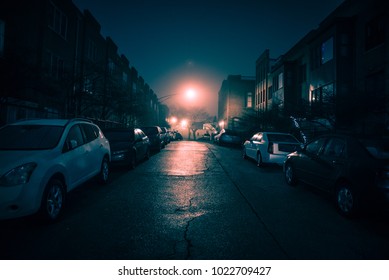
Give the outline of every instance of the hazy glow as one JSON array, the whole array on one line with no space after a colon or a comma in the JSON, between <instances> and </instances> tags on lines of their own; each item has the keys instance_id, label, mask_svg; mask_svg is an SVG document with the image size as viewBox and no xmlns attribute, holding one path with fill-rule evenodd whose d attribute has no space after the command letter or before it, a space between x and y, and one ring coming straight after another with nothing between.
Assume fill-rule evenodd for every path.
<instances>
[{"instance_id":1,"label":"hazy glow","mask_svg":"<svg viewBox=\"0 0 389 280\"><path fill-rule=\"evenodd\" d=\"M188 121L186 119L182 119L184 120L181 120L181 126L182 128L186 128L188 125Z\"/></svg>"},{"instance_id":2,"label":"hazy glow","mask_svg":"<svg viewBox=\"0 0 389 280\"><path fill-rule=\"evenodd\" d=\"M201 65L192 61L182 64L168 72L164 72L164 75L161 75L155 85L153 85L153 89L158 89L157 92L161 96L169 94L177 94L164 101L169 107L181 108L189 110L193 108L205 108L205 110L213 116L217 114L218 94L222 82L225 77L226 76L213 70L213 68L208 65ZM194 90L194 99L189 99L187 96L187 92L190 89Z\"/></svg>"},{"instance_id":3,"label":"hazy glow","mask_svg":"<svg viewBox=\"0 0 389 280\"><path fill-rule=\"evenodd\" d=\"M188 88L186 91L186 98L189 100L193 100L196 96L196 91L192 88Z\"/></svg>"},{"instance_id":4,"label":"hazy glow","mask_svg":"<svg viewBox=\"0 0 389 280\"><path fill-rule=\"evenodd\" d=\"M174 124L178 122L176 121L178 121L176 117L174 117L174 116L170 118L170 123Z\"/></svg>"}]
</instances>

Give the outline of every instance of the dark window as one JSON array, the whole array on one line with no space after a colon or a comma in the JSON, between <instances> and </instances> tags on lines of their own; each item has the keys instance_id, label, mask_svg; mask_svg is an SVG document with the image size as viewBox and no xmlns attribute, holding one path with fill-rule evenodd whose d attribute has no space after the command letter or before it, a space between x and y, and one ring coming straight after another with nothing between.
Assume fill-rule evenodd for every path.
<instances>
[{"instance_id":1,"label":"dark window","mask_svg":"<svg viewBox=\"0 0 389 280\"><path fill-rule=\"evenodd\" d=\"M321 64L324 64L329 61L333 59L334 52L334 48L333 44L334 44L333 40L333 36L326 41L322 43L321 50Z\"/></svg>"},{"instance_id":2,"label":"dark window","mask_svg":"<svg viewBox=\"0 0 389 280\"><path fill-rule=\"evenodd\" d=\"M5 25L4 21L0 20L0 58L3 54L4 50L4 41L5 35L4 37L5 29Z\"/></svg>"},{"instance_id":3,"label":"dark window","mask_svg":"<svg viewBox=\"0 0 389 280\"><path fill-rule=\"evenodd\" d=\"M87 124L83 124L81 125L83 129L85 134L86 142L90 142L98 138L99 136L99 132L98 128L93 125Z\"/></svg>"},{"instance_id":4,"label":"dark window","mask_svg":"<svg viewBox=\"0 0 389 280\"><path fill-rule=\"evenodd\" d=\"M343 140L339 138L334 138L330 139L324 150L323 154L324 156L333 157L341 157L343 153L345 146L345 144Z\"/></svg>"},{"instance_id":5,"label":"dark window","mask_svg":"<svg viewBox=\"0 0 389 280\"><path fill-rule=\"evenodd\" d=\"M315 141L309 143L306 147L306 151L308 154L317 155L318 155L322 148L325 141L325 138L320 138L316 140L313 140Z\"/></svg>"},{"instance_id":6,"label":"dark window","mask_svg":"<svg viewBox=\"0 0 389 280\"><path fill-rule=\"evenodd\" d=\"M68 135L66 139L65 147L65 151L70 149L73 145L73 148L78 147L84 144L84 140L83 135L81 129L79 125L74 125L69 131Z\"/></svg>"},{"instance_id":7,"label":"dark window","mask_svg":"<svg viewBox=\"0 0 389 280\"><path fill-rule=\"evenodd\" d=\"M366 91L365 107L367 112L377 112L384 113L386 109L387 96L385 90L385 74L383 70L379 72L375 73L366 77L366 83L365 81L366 88L365 93Z\"/></svg>"},{"instance_id":8,"label":"dark window","mask_svg":"<svg viewBox=\"0 0 389 280\"><path fill-rule=\"evenodd\" d=\"M161 133L158 129L157 127L142 127L141 130L147 135L155 135L159 133Z\"/></svg>"},{"instance_id":9,"label":"dark window","mask_svg":"<svg viewBox=\"0 0 389 280\"><path fill-rule=\"evenodd\" d=\"M26 150L47 149L51 149L55 147L58 143L62 135L63 130L63 126L36 125L10 125L5 127L0 130L0 150Z\"/></svg>"},{"instance_id":10,"label":"dark window","mask_svg":"<svg viewBox=\"0 0 389 280\"><path fill-rule=\"evenodd\" d=\"M66 39L67 32L67 28L68 20L66 15L52 3L50 3L48 10L48 26L55 32L61 36Z\"/></svg>"},{"instance_id":11,"label":"dark window","mask_svg":"<svg viewBox=\"0 0 389 280\"><path fill-rule=\"evenodd\" d=\"M306 64L304 64L299 66L298 79L299 83L303 83L306 82L306 71L307 69Z\"/></svg>"},{"instance_id":12,"label":"dark window","mask_svg":"<svg viewBox=\"0 0 389 280\"><path fill-rule=\"evenodd\" d=\"M65 64L63 59L58 56L57 56L48 50L47 49L44 53L44 57L45 69L46 74L51 77L58 80L64 77L65 73Z\"/></svg>"},{"instance_id":13,"label":"dark window","mask_svg":"<svg viewBox=\"0 0 389 280\"><path fill-rule=\"evenodd\" d=\"M385 39L385 23L384 16L379 16L366 24L365 33L365 50L369 50L379 45L384 43Z\"/></svg>"},{"instance_id":14,"label":"dark window","mask_svg":"<svg viewBox=\"0 0 389 280\"><path fill-rule=\"evenodd\" d=\"M274 142L291 142L298 143L298 142L292 135L282 134L268 134L267 136L269 141Z\"/></svg>"},{"instance_id":15,"label":"dark window","mask_svg":"<svg viewBox=\"0 0 389 280\"><path fill-rule=\"evenodd\" d=\"M106 137L109 141L116 142L121 142L134 141L135 138L134 131L130 130L106 130L108 131L104 131L104 133Z\"/></svg>"}]
</instances>

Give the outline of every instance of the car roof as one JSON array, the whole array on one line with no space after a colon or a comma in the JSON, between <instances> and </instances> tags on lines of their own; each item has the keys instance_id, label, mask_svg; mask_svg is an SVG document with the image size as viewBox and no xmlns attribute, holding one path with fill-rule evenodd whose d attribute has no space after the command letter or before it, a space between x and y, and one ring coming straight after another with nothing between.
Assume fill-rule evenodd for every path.
<instances>
[{"instance_id":1,"label":"car roof","mask_svg":"<svg viewBox=\"0 0 389 280\"><path fill-rule=\"evenodd\" d=\"M258 132L255 134L259 133L270 134L275 134L286 135L290 135L294 136L292 134L284 132L278 132L268 131L264 131L262 132Z\"/></svg>"},{"instance_id":2,"label":"car roof","mask_svg":"<svg viewBox=\"0 0 389 280\"><path fill-rule=\"evenodd\" d=\"M73 119L29 119L17 121L9 125L44 125L61 126L65 126L69 123L74 122L85 122L92 123L91 121L86 119L75 118Z\"/></svg>"},{"instance_id":3,"label":"car roof","mask_svg":"<svg viewBox=\"0 0 389 280\"><path fill-rule=\"evenodd\" d=\"M129 132L133 131L132 132L136 129L138 128L103 128L102 130L105 132Z\"/></svg>"}]
</instances>

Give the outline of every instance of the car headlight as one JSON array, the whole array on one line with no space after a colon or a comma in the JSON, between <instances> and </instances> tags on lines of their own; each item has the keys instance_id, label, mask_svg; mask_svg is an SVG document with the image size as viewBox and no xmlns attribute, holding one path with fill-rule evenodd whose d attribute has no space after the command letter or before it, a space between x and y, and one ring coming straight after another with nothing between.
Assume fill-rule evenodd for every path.
<instances>
[{"instance_id":1,"label":"car headlight","mask_svg":"<svg viewBox=\"0 0 389 280\"><path fill-rule=\"evenodd\" d=\"M32 173L36 167L37 165L36 163L32 162L14 168L10 170L0 177L0 186L12 186L22 184L24 184L28 182Z\"/></svg>"}]
</instances>

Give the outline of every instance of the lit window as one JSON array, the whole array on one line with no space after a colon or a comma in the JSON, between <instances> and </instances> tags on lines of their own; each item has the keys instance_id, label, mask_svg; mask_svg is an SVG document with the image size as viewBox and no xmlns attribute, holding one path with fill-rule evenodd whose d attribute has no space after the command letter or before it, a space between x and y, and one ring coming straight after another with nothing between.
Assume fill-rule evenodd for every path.
<instances>
[{"instance_id":1,"label":"lit window","mask_svg":"<svg viewBox=\"0 0 389 280\"><path fill-rule=\"evenodd\" d=\"M247 92L247 106L248 108L252 108L253 104L252 103L252 97L253 99L252 94L250 91L248 94Z\"/></svg>"}]
</instances>

